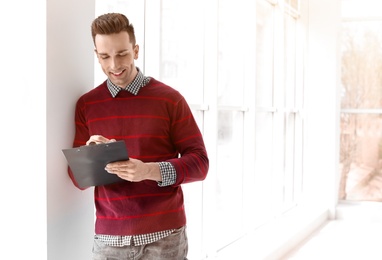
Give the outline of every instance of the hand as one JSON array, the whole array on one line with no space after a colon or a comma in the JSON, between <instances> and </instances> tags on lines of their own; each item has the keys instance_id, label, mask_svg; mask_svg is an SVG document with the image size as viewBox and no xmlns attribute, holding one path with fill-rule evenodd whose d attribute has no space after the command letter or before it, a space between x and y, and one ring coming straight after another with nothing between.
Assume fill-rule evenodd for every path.
<instances>
[{"instance_id":1,"label":"hand","mask_svg":"<svg viewBox=\"0 0 382 260\"><path fill-rule=\"evenodd\" d=\"M114 142L117 140L113 139L109 139L104 137L105 136L99 135L92 135L88 141L87 140L86 145L94 144L98 144Z\"/></svg>"},{"instance_id":2,"label":"hand","mask_svg":"<svg viewBox=\"0 0 382 260\"><path fill-rule=\"evenodd\" d=\"M118 175L122 179L133 182L139 182L145 180L162 181L160 172L159 163L145 163L137 159L131 158L126 161L113 162L106 165L105 170L110 173Z\"/></svg>"}]
</instances>

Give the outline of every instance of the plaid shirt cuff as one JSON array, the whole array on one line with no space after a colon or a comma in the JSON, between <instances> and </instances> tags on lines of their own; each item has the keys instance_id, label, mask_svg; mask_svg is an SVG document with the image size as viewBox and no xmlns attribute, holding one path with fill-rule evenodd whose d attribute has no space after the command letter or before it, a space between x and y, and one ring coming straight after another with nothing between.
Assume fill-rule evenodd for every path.
<instances>
[{"instance_id":1,"label":"plaid shirt cuff","mask_svg":"<svg viewBox=\"0 0 382 260\"><path fill-rule=\"evenodd\" d=\"M167 162L159 162L160 172L163 180L158 182L158 186L163 187L173 185L176 181L176 171L174 167L171 163Z\"/></svg>"}]
</instances>

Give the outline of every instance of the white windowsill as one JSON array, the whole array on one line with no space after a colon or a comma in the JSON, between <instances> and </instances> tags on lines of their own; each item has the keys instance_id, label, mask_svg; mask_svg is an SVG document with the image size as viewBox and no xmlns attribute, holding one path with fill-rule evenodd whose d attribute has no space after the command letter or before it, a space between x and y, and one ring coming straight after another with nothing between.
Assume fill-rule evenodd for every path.
<instances>
[{"instance_id":1,"label":"white windowsill","mask_svg":"<svg viewBox=\"0 0 382 260\"><path fill-rule=\"evenodd\" d=\"M296 208L284 216L277 219L255 230L226 248L222 249L215 258L219 260L232 259L247 259L266 260L270 260L279 259L295 247L316 230L324 224L325 224L329 217L329 210L305 209L300 209Z\"/></svg>"}]
</instances>

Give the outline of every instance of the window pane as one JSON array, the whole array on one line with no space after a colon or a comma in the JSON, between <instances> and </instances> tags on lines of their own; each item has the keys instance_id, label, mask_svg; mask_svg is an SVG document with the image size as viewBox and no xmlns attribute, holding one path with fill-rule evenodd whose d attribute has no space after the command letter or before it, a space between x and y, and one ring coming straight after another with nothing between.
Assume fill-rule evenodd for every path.
<instances>
[{"instance_id":1,"label":"window pane","mask_svg":"<svg viewBox=\"0 0 382 260\"><path fill-rule=\"evenodd\" d=\"M228 0L220 0L219 3L218 46L218 70L218 105L241 105L243 101L244 79L244 63L245 51L240 46L240 42L245 39L245 36L248 32L236 29L242 27L242 23L244 22L240 16L236 16L232 20L232 13L240 13L242 6L238 5L236 2Z\"/></svg>"},{"instance_id":2,"label":"window pane","mask_svg":"<svg viewBox=\"0 0 382 260\"><path fill-rule=\"evenodd\" d=\"M284 16L284 49L284 73L285 77L284 82L285 86L284 93L284 99L286 111L284 117L284 132L285 146L283 159L284 163L284 167L283 210L287 210L296 204L297 196L301 190L299 186L302 172L294 165L303 159L299 156L301 148L298 141L302 137L297 135L297 131L301 133L298 129L296 124L298 119L297 114L297 105L299 102L295 99L300 96L295 92L297 91L296 84L297 84L296 77L296 58L297 53L296 49L296 45L297 31L296 33L297 22L296 18L286 13Z\"/></svg>"},{"instance_id":3,"label":"window pane","mask_svg":"<svg viewBox=\"0 0 382 260\"><path fill-rule=\"evenodd\" d=\"M298 12L300 9L300 0L285 0L286 3L288 7L289 7L296 12Z\"/></svg>"},{"instance_id":4,"label":"window pane","mask_svg":"<svg viewBox=\"0 0 382 260\"><path fill-rule=\"evenodd\" d=\"M341 179L340 196L348 200L365 201L382 201L382 113L378 115L362 114L353 114L341 113L341 142L340 165Z\"/></svg>"},{"instance_id":5,"label":"window pane","mask_svg":"<svg viewBox=\"0 0 382 260\"><path fill-rule=\"evenodd\" d=\"M217 236L217 245L221 248L232 242L241 235L243 231L242 227L243 199L242 195L243 183L243 171L242 167L243 163L242 159L243 157L243 116L242 112L228 111L220 111L218 117L218 142L217 155L218 159L216 184L217 210L216 216L218 217L215 223L217 227L221 227L225 235Z\"/></svg>"},{"instance_id":6,"label":"window pane","mask_svg":"<svg viewBox=\"0 0 382 260\"><path fill-rule=\"evenodd\" d=\"M190 104L203 104L203 86L204 38L204 27L203 23L204 9L199 7L203 5L202 0L190 1L166 0L161 0L161 12L160 56L160 79L167 84L179 90L185 97ZM198 19L194 19L197 15Z\"/></svg>"},{"instance_id":7,"label":"window pane","mask_svg":"<svg viewBox=\"0 0 382 260\"><path fill-rule=\"evenodd\" d=\"M376 17L375 10L372 6L365 6L359 1L348 1L343 7L343 16L354 15L354 10L359 10L363 16L356 19L346 18L342 24L342 33L341 74L341 114L340 123L341 127L340 146L340 171L341 175L339 193L339 199L362 201L382 201L382 76L381 72L382 66L382 17ZM369 7L369 11L360 7Z\"/></svg>"},{"instance_id":8,"label":"window pane","mask_svg":"<svg viewBox=\"0 0 382 260\"><path fill-rule=\"evenodd\" d=\"M361 21L347 22L343 23L342 40L342 91L341 108L382 108L382 75L381 71L382 67L382 20L380 21Z\"/></svg>"},{"instance_id":9,"label":"window pane","mask_svg":"<svg viewBox=\"0 0 382 260\"><path fill-rule=\"evenodd\" d=\"M285 106L288 108L294 108L296 105L295 99L296 93L296 25L297 21L292 17L288 15L285 15L284 26L284 42L285 40L284 49L285 47L284 54L284 59L285 89L284 93L285 101Z\"/></svg>"},{"instance_id":10,"label":"window pane","mask_svg":"<svg viewBox=\"0 0 382 260\"><path fill-rule=\"evenodd\" d=\"M272 109L274 105L274 54L274 7L267 1L258 0L256 3L256 79L256 88L255 97L256 103L255 132L255 177L253 190L255 195L253 200L257 213L254 220L255 226L259 226L268 220L273 214L274 201L276 199L273 187L274 157L274 114Z\"/></svg>"},{"instance_id":11,"label":"window pane","mask_svg":"<svg viewBox=\"0 0 382 260\"><path fill-rule=\"evenodd\" d=\"M255 195L252 202L256 205L257 214L255 216L256 226L263 224L268 219L272 216L272 202L274 199L272 186L273 158L273 113L257 112L256 115L256 127L255 131L256 137L255 142L256 146L255 155L256 163L254 187L253 188Z\"/></svg>"},{"instance_id":12,"label":"window pane","mask_svg":"<svg viewBox=\"0 0 382 260\"><path fill-rule=\"evenodd\" d=\"M273 21L274 18L272 5L265 1L257 1L256 11L257 19L257 24L256 31L257 35L256 52L256 62L257 66L256 71L256 101L257 107L273 107L273 35L274 31L273 26L274 26Z\"/></svg>"},{"instance_id":13,"label":"window pane","mask_svg":"<svg viewBox=\"0 0 382 260\"><path fill-rule=\"evenodd\" d=\"M244 60L247 51L239 47L248 32L241 30L236 30L244 24L243 17L236 15L233 20L232 14L238 13L242 13L243 5L239 5L235 2L228 0L219 0L218 41L218 91L217 95L218 111L218 123L217 136L218 140L217 155L217 170L216 187L217 209L217 227L224 227L224 235L217 237L217 244L218 248L223 248L244 234L243 226L243 156L244 144L243 135L244 113L237 108L243 106L244 92Z\"/></svg>"}]
</instances>

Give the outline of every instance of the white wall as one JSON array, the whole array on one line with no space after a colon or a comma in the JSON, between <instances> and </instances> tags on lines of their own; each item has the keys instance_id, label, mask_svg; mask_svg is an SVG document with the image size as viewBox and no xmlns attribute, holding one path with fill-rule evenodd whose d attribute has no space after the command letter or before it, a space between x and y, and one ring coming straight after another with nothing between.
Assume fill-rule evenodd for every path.
<instances>
[{"instance_id":1,"label":"white wall","mask_svg":"<svg viewBox=\"0 0 382 260\"><path fill-rule=\"evenodd\" d=\"M0 202L1 202L0 231L1 255L13 259L21 259L82 260L91 258L93 227L93 206L91 189L83 192L73 188L67 175L65 159L60 149L71 146L74 131L73 124L74 104L79 95L93 87L93 62L94 55L90 32L90 24L94 16L94 0L40 1L19 0L0 2L0 30L2 35L0 42L1 60L0 64L1 88L0 116L1 120L0 134L2 147Z\"/></svg>"},{"instance_id":2,"label":"white wall","mask_svg":"<svg viewBox=\"0 0 382 260\"><path fill-rule=\"evenodd\" d=\"M304 180L310 180L306 188L307 192L317 195L309 198L308 202L313 204L319 202L324 202L324 207L330 206L332 217L334 217L334 208L337 202L338 194L337 182L339 155L339 94L338 96L340 73L339 64L339 55L338 50L339 46L341 7L341 0L308 0L308 15L306 22L308 26L306 57L305 70L305 92L306 124L306 140L304 173L310 176Z\"/></svg>"},{"instance_id":3,"label":"white wall","mask_svg":"<svg viewBox=\"0 0 382 260\"><path fill-rule=\"evenodd\" d=\"M74 133L74 123L73 119L75 103L79 96L93 87L94 75L93 71L94 55L90 29L90 25L95 15L95 5L93 0L75 0L57 1L49 0L47 6L47 111L47 218L48 259L55 260L78 260L91 259L91 253L94 230L94 210L92 196L93 189L81 191L74 187L68 177L65 158L63 156L61 149L71 147Z\"/></svg>"},{"instance_id":4,"label":"white wall","mask_svg":"<svg viewBox=\"0 0 382 260\"><path fill-rule=\"evenodd\" d=\"M0 230L1 258L16 259L40 259L46 259L46 171L45 162L46 148L45 93L46 87L45 74L46 43L45 26L45 1L35 1L21 0L19 1L0 1L0 30L1 34L0 47L0 82L1 90L0 117L1 121L0 134L2 151L1 156L1 173L0 202L1 207L0 220Z\"/></svg>"}]
</instances>

